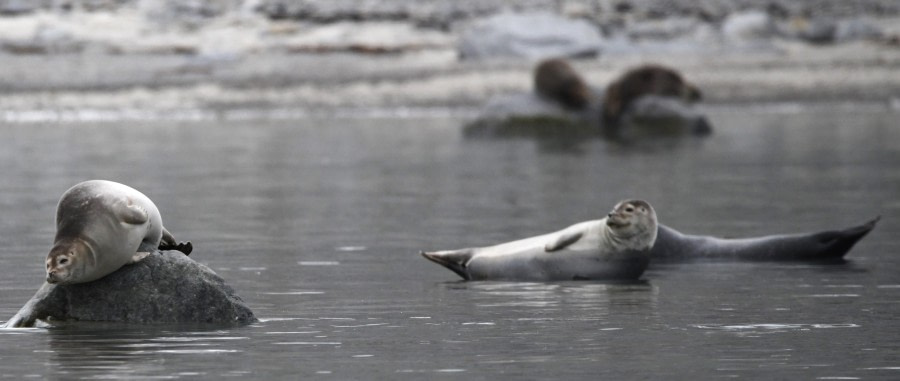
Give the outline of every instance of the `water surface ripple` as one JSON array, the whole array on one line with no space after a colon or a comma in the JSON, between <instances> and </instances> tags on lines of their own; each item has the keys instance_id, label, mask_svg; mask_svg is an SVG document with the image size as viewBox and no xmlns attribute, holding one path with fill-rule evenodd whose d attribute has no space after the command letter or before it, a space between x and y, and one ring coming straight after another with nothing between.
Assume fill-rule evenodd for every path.
<instances>
[{"instance_id":1,"label":"water surface ripple","mask_svg":"<svg viewBox=\"0 0 900 381\"><path fill-rule=\"evenodd\" d=\"M210 266L236 289L262 320L248 327L75 325L33 329L0 330L0 373L4 378L85 379L629 379L900 379L900 274L900 246L894 234L900 227L900 131L897 114L888 110L819 109L775 114L763 109L712 111L716 134L707 140L624 147L601 141L465 140L457 117L397 118L305 118L277 120L127 120L114 123L33 123L0 125L2 181L0 185L0 238L4 252L0 259L0 319L10 318L41 284L44 257L52 241L55 203L65 189L84 179L103 178L130 184L155 200L170 231L195 243L192 258ZM460 282L454 274L419 257L417 251L482 245L533 235L603 215L618 199L640 197L654 203L662 222L686 232L734 237L846 227L882 214L881 224L848 255L849 263L838 265L751 263L670 264L651 266L641 281L629 284Z\"/></svg>"}]
</instances>

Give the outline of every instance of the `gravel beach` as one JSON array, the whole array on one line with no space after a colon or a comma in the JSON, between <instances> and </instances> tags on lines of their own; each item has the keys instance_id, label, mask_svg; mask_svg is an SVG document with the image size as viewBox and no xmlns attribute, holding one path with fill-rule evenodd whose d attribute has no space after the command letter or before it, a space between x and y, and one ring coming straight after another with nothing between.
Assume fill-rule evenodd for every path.
<instances>
[{"instance_id":1,"label":"gravel beach","mask_svg":"<svg viewBox=\"0 0 900 381\"><path fill-rule=\"evenodd\" d=\"M876 103L896 107L900 96L900 6L892 1L765 2L761 1L573 1L479 2L340 1L336 2L210 1L188 3L137 1L76 1L63 4L38 1L0 1L0 56L5 70L0 71L0 108L8 120L36 110L126 110L147 112L188 109L221 110L247 109L316 110L378 109L475 109L494 94L527 91L531 86L531 69L539 57L461 58L458 47L467 27L475 21L500 12L544 11L592 24L603 38L597 55L573 59L573 64L593 86L602 86L631 65L654 61L676 68L703 89L706 103L838 101ZM825 31L840 30L842 20L860 20L877 33L863 38L843 38L834 33L829 41L816 40Z\"/></svg>"}]
</instances>

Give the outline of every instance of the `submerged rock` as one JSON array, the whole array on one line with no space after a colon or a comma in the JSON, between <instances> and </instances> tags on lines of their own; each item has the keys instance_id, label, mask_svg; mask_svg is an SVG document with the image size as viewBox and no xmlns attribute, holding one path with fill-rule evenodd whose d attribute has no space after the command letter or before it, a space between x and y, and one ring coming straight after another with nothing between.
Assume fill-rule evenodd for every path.
<instances>
[{"instance_id":1,"label":"submerged rock","mask_svg":"<svg viewBox=\"0 0 900 381\"><path fill-rule=\"evenodd\" d=\"M224 280L207 267L178 252L156 252L136 264L128 265L97 281L71 285L55 285L45 283L18 313L6 323L5 327L32 327L38 319L50 322L71 320L80 321L115 322L143 324L160 323L198 323L247 324L257 321L253 313Z\"/></svg>"}]
</instances>

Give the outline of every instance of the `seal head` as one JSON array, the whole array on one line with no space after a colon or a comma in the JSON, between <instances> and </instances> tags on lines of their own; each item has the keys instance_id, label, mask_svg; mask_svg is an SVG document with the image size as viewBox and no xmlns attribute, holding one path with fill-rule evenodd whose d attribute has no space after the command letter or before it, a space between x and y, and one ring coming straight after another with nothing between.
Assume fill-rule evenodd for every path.
<instances>
[{"instance_id":1,"label":"seal head","mask_svg":"<svg viewBox=\"0 0 900 381\"><path fill-rule=\"evenodd\" d=\"M46 282L53 284L67 284L78 283L73 280L81 278L88 272L93 261L93 250L82 240L75 239L55 244L48 255L46 261L46 269L47 271Z\"/></svg>"},{"instance_id":2,"label":"seal head","mask_svg":"<svg viewBox=\"0 0 900 381\"><path fill-rule=\"evenodd\" d=\"M611 243L619 248L643 251L652 248L656 240L657 234L657 219L655 211L648 202L641 200L626 200L618 203L608 215L606 219L607 233Z\"/></svg>"}]
</instances>

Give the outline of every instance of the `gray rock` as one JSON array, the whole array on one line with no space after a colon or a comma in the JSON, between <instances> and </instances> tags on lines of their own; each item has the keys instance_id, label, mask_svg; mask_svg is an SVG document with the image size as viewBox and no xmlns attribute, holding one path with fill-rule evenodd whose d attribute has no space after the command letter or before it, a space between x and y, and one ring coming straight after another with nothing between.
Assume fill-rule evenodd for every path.
<instances>
[{"instance_id":1,"label":"gray rock","mask_svg":"<svg viewBox=\"0 0 900 381\"><path fill-rule=\"evenodd\" d=\"M0 37L0 50L15 54L52 54L75 53L81 52L84 48L85 43L72 36L72 34L61 28L50 26L42 26L35 31L34 35L30 38L18 40L3 40Z\"/></svg>"},{"instance_id":2,"label":"gray rock","mask_svg":"<svg viewBox=\"0 0 900 381\"><path fill-rule=\"evenodd\" d=\"M817 18L811 19L803 17L794 17L781 25L780 29L783 37L796 39L815 44L838 43L865 39L876 40L883 36L882 30L878 27L865 19L859 18L836 20L828 18Z\"/></svg>"},{"instance_id":3,"label":"gray rock","mask_svg":"<svg viewBox=\"0 0 900 381\"><path fill-rule=\"evenodd\" d=\"M577 137L599 136L601 132L599 125L599 103L592 104L585 110L576 111L568 109L560 104L543 98L534 92L520 93L499 95L491 98L482 109L476 119L466 125L463 131L464 136L471 138L502 138L522 136L527 137L540 137L549 135L562 134Z\"/></svg>"},{"instance_id":4,"label":"gray rock","mask_svg":"<svg viewBox=\"0 0 900 381\"><path fill-rule=\"evenodd\" d=\"M820 18L812 19L805 17L792 17L778 26L778 31L781 37L791 39L795 39L810 43L819 44L830 43L834 41L837 26L836 20Z\"/></svg>"},{"instance_id":5,"label":"gray rock","mask_svg":"<svg viewBox=\"0 0 900 381\"><path fill-rule=\"evenodd\" d=\"M880 28L866 19L858 18L848 19L838 21L835 32L834 39L837 42L845 42L857 40L875 40L883 37L884 33Z\"/></svg>"},{"instance_id":6,"label":"gray rock","mask_svg":"<svg viewBox=\"0 0 900 381\"><path fill-rule=\"evenodd\" d=\"M473 21L461 32L459 48L460 57L466 59L477 59L507 57L519 57L533 59L556 57L577 57L594 56L599 54L603 37L595 26L583 20L574 20L546 12L533 12L531 13L502 13L486 18Z\"/></svg>"},{"instance_id":7,"label":"gray rock","mask_svg":"<svg viewBox=\"0 0 900 381\"><path fill-rule=\"evenodd\" d=\"M712 128L705 116L694 106L678 98L654 95L645 95L631 102L626 111L622 123L625 127L616 132L618 134L617 138L625 140L636 140L646 137L675 136L704 136L712 133Z\"/></svg>"},{"instance_id":8,"label":"gray rock","mask_svg":"<svg viewBox=\"0 0 900 381\"><path fill-rule=\"evenodd\" d=\"M6 327L32 327L38 319L48 321L72 321L114 322L142 324L163 323L194 323L247 324L257 321L253 313L224 280L207 267L194 261L181 253L174 252L156 252L135 265L128 265L97 281L72 285L54 285L45 283L18 313L6 323Z\"/></svg>"},{"instance_id":9,"label":"gray rock","mask_svg":"<svg viewBox=\"0 0 900 381\"><path fill-rule=\"evenodd\" d=\"M694 34L701 26L701 21L693 18L683 17L674 17L665 19L640 21L630 24L627 29L627 34L629 38L637 40L669 40Z\"/></svg>"},{"instance_id":10,"label":"gray rock","mask_svg":"<svg viewBox=\"0 0 900 381\"><path fill-rule=\"evenodd\" d=\"M646 95L636 99L627 109L617 126L603 126L601 115L603 92L595 89L595 101L586 110L570 110L552 101L543 98L532 92L495 96L487 102L476 119L466 125L464 129L464 136L472 138L540 137L554 135L570 135L574 137L606 137L614 140L629 141L657 137L706 136L712 132L712 128L704 114L692 105L677 98L652 95Z\"/></svg>"},{"instance_id":11,"label":"gray rock","mask_svg":"<svg viewBox=\"0 0 900 381\"><path fill-rule=\"evenodd\" d=\"M727 39L738 42L749 42L768 39L772 37L776 34L776 26L773 19L767 13L760 11L747 11L730 14L724 21L721 28L723 34Z\"/></svg>"},{"instance_id":12,"label":"gray rock","mask_svg":"<svg viewBox=\"0 0 900 381\"><path fill-rule=\"evenodd\" d=\"M40 6L36 2L25 0L0 0L0 15L7 16L13 16L26 14L34 11Z\"/></svg>"},{"instance_id":13,"label":"gray rock","mask_svg":"<svg viewBox=\"0 0 900 381\"><path fill-rule=\"evenodd\" d=\"M521 118L538 117L559 119L575 123L587 120L587 114L598 115L599 108L594 105L589 106L587 111L571 111L559 103L547 100L532 91L525 93L509 94L493 97L487 102L480 113L480 118L497 120L517 117Z\"/></svg>"},{"instance_id":14,"label":"gray rock","mask_svg":"<svg viewBox=\"0 0 900 381\"><path fill-rule=\"evenodd\" d=\"M244 0L136 0L138 8L147 19L162 28L173 26L184 27L190 29L196 29L208 24L210 20L232 11L240 10Z\"/></svg>"}]
</instances>

